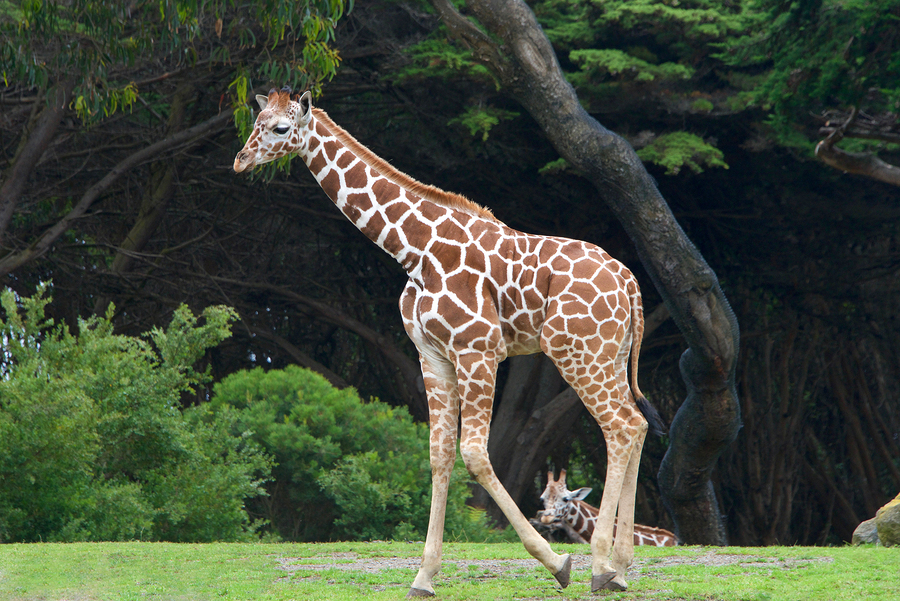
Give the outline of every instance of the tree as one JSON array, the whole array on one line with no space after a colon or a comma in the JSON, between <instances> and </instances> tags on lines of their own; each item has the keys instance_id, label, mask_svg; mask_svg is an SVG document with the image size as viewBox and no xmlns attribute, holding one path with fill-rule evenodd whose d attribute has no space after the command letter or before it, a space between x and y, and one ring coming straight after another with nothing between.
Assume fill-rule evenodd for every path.
<instances>
[{"instance_id":1,"label":"tree","mask_svg":"<svg viewBox=\"0 0 900 601\"><path fill-rule=\"evenodd\" d=\"M524 3L482 0L467 3L468 8L494 39L443 0L432 2L453 35L465 42L537 121L562 157L592 181L636 243L643 261L690 346L681 359L681 368L689 393L671 426L671 443L660 470L661 491L676 522L676 532L686 543L725 544L727 539L709 475L723 449L734 440L740 425L740 409L734 384L738 344L737 322L712 270L684 234L638 157L625 140L604 128L583 110L571 85L565 80L554 52L530 9Z\"/></svg>"},{"instance_id":2,"label":"tree","mask_svg":"<svg viewBox=\"0 0 900 601\"><path fill-rule=\"evenodd\" d=\"M221 106L227 94L221 90L219 114L189 128L183 128L184 106L198 93L201 81L183 76L200 64L229 82L230 103L238 107L235 119L246 130L251 119L246 104L249 88L248 69L252 67L294 85L320 88L322 80L332 77L340 59L328 44L333 38L335 21L344 13L343 0L307 1L304 10L288 1L240 4L218 1L211 3L183 0L128 6L93 0L70 2L15 2L0 7L0 69L8 94L19 95L30 89L39 93L25 101L33 106L15 154L6 171L0 193L0 276L42 255L85 214L94 202L134 167L226 127L234 108ZM86 127L148 100L138 92L167 80L178 82L168 120L148 106L153 119L167 122L162 139L129 155L90 188L51 227L38 223L33 239L10 239L7 231L15 214L32 215L42 199L23 197L25 185L39 159L51 144L69 101ZM115 271L123 271L129 253L140 252L164 211L170 195L175 165L157 166L137 221L123 242Z\"/></svg>"},{"instance_id":3,"label":"tree","mask_svg":"<svg viewBox=\"0 0 900 601\"><path fill-rule=\"evenodd\" d=\"M826 164L842 171L866 176L895 186L900 185L900 168L879 158L876 152L893 150L900 141L898 121L900 90L894 73L900 54L895 22L900 16L900 3L895 0L845 3L822 0L799 2L764 0L755 5L762 18L759 28L729 43L726 55L732 65L740 64L743 69L754 64L767 68L754 95L754 101L771 111L767 124L773 137L780 143L810 151L815 139L815 155ZM846 149L837 146L844 140Z\"/></svg>"},{"instance_id":4,"label":"tree","mask_svg":"<svg viewBox=\"0 0 900 601\"><path fill-rule=\"evenodd\" d=\"M680 224L715 271L742 325L737 378L744 427L717 463L713 478L731 544L840 544L860 520L897 493L900 463L899 410L892 391L900 389L900 335L893 300L900 294L896 245L899 215L893 186L842 174L812 158L818 121L802 127L808 141L802 149L777 143L768 108L753 99L770 63L729 63L727 41L768 24L743 3L548 0L530 3L586 110L635 147ZM292 44L249 47L229 31L228 11L220 39L208 17L194 63L181 56L117 67L116 82L137 82L138 99L127 108L83 122L70 101L54 137L31 173L3 242L22 252L65 215L119 164L129 164L51 246L4 277L5 284L27 298L42 281L52 280L55 301L46 314L75 331L79 318L104 314L109 301L115 302L114 332L134 336L169 324L173 310L185 302L198 316L206 306L228 304L240 315L231 336L203 356L215 383L238 370L306 365L329 379L426 419L414 351L401 325L396 305L404 274L331 207L304 167L234 179L229 167L245 139L226 119L191 141L124 163L147 147L216 118L230 107L236 70L243 64L249 90L262 93L291 81L283 72L263 69L264 60L289 60ZM643 284L648 325L641 358L641 387L669 422L688 393L677 366L687 345L643 267L630 239L595 187L556 151L531 115L466 48L449 43L440 19L421 2L361 0L336 23L330 47L340 54L340 67L313 101L369 148L408 174L491 207L502 221L519 230L596 242L629 266ZM501 365L491 442L495 465L509 465L505 482L526 514L537 510L548 467L565 467L585 485L598 489L605 464L603 439L573 397L559 394L557 374L535 358L519 357ZM42 112L41 90L13 79L0 83L0 168L6 174L30 120ZM647 439L636 513L642 523L674 528L660 500L655 475L669 440ZM203 60L218 43L230 53L232 63ZM199 383L193 402L205 403L213 390ZM129 247L130 236L147 241ZM237 22L251 24L246 10Z\"/></svg>"}]
</instances>

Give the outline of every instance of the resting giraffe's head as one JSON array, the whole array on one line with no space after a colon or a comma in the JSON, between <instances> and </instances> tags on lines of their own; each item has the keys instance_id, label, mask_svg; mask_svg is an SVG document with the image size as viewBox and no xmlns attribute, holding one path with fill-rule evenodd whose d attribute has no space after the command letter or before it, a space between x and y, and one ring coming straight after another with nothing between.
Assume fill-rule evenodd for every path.
<instances>
[{"instance_id":1,"label":"resting giraffe's head","mask_svg":"<svg viewBox=\"0 0 900 601\"><path fill-rule=\"evenodd\" d=\"M583 500L593 489L586 487L573 491L569 491L566 486L566 471L561 469L559 481L554 480L553 472L548 472L548 482L541 496L545 508L541 515L541 523L550 524L556 521L564 520L572 503L577 500Z\"/></svg>"},{"instance_id":2,"label":"resting giraffe's head","mask_svg":"<svg viewBox=\"0 0 900 601\"><path fill-rule=\"evenodd\" d=\"M238 173L298 151L304 143L304 138L309 132L307 126L310 122L312 114L311 96L308 91L297 97L292 97L289 87L279 90L272 88L267 96L257 95L256 99L261 109L255 123L254 129L243 148L236 156L233 168Z\"/></svg>"}]
</instances>

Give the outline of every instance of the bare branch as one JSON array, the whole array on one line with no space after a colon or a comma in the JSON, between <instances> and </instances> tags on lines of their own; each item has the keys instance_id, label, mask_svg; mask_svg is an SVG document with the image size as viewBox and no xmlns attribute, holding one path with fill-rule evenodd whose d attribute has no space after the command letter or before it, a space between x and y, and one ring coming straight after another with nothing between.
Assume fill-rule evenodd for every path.
<instances>
[{"instance_id":1,"label":"bare branch","mask_svg":"<svg viewBox=\"0 0 900 601\"><path fill-rule=\"evenodd\" d=\"M883 161L874 154L868 153L853 153L845 151L834 146L845 137L863 137L873 139L887 139L881 136L889 135L888 130L896 125L896 116L889 115L876 119L859 112L857 108L853 107L848 117L838 126L830 119L824 128L820 129L821 134L828 132L827 137L818 143L815 150L815 155L828 165L845 172L861 175L896 186L900 186L900 168ZM889 134L896 138L900 142L900 134Z\"/></svg>"},{"instance_id":2,"label":"bare branch","mask_svg":"<svg viewBox=\"0 0 900 601\"><path fill-rule=\"evenodd\" d=\"M419 387L420 369L417 363L403 352L390 338L337 309L323 302L302 295L280 286L263 283L255 283L215 276L207 276L211 280L240 287L253 288L270 291L299 303L326 321L351 332L378 348L385 358L399 370L407 394L406 403L419 417L427 416L427 406L424 396L424 389Z\"/></svg>"},{"instance_id":3,"label":"bare branch","mask_svg":"<svg viewBox=\"0 0 900 601\"><path fill-rule=\"evenodd\" d=\"M853 153L842 150L823 140L816 146L815 155L828 165L845 172L864 176L896 186L900 186L900 168L885 162L873 154L865 153Z\"/></svg>"},{"instance_id":4,"label":"bare branch","mask_svg":"<svg viewBox=\"0 0 900 601\"><path fill-rule=\"evenodd\" d=\"M27 137L18 156L6 175L5 180L0 188L0 246L2 244L4 236L26 183L34 168L55 135L66 109L72 86L70 83L64 83L48 92L53 100L44 108L31 131L22 132Z\"/></svg>"},{"instance_id":5,"label":"bare branch","mask_svg":"<svg viewBox=\"0 0 900 601\"><path fill-rule=\"evenodd\" d=\"M153 159L160 153L178 145L191 142L199 138L224 127L232 117L233 110L229 109L198 125L168 137L133 154L114 167L104 178L88 189L72 210L24 250L6 255L0 262L0 276L6 275L23 265L43 255L64 232L69 229L74 221L82 216L97 198L123 175L141 163Z\"/></svg>"},{"instance_id":6,"label":"bare branch","mask_svg":"<svg viewBox=\"0 0 900 601\"><path fill-rule=\"evenodd\" d=\"M312 370L318 373L324 377L334 386L342 389L351 386L346 381L325 366L311 358L297 347L282 337L275 334L268 330L247 324L249 331L253 334L262 338L272 341L284 350L295 360L298 365Z\"/></svg>"}]
</instances>

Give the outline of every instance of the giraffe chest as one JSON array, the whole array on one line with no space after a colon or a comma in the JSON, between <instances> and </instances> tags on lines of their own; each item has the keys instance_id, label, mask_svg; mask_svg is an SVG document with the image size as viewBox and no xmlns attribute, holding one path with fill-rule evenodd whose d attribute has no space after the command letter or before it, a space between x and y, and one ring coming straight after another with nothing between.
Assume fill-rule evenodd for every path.
<instances>
[{"instance_id":1,"label":"giraffe chest","mask_svg":"<svg viewBox=\"0 0 900 601\"><path fill-rule=\"evenodd\" d=\"M541 279L546 274L539 274L537 262L524 260L517 256L510 242L491 249L475 244L468 248L433 246L433 253L424 256L417 286L416 316L428 332L434 337L454 347L462 346L479 351L494 351L502 357L540 352L540 333L546 315L545 284L542 291Z\"/></svg>"}]
</instances>

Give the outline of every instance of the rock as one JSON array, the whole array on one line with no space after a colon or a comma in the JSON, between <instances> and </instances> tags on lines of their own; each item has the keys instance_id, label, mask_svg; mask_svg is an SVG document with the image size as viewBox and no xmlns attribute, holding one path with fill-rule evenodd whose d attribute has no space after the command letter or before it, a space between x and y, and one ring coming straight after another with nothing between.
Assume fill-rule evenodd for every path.
<instances>
[{"instance_id":1,"label":"rock","mask_svg":"<svg viewBox=\"0 0 900 601\"><path fill-rule=\"evenodd\" d=\"M879 544L879 537L875 520L874 518L861 522L854 531L852 537L852 545L869 544Z\"/></svg>"},{"instance_id":2,"label":"rock","mask_svg":"<svg viewBox=\"0 0 900 601\"><path fill-rule=\"evenodd\" d=\"M876 514L875 521L879 539L884 546L900 546L900 493L895 498L880 509Z\"/></svg>"}]
</instances>

